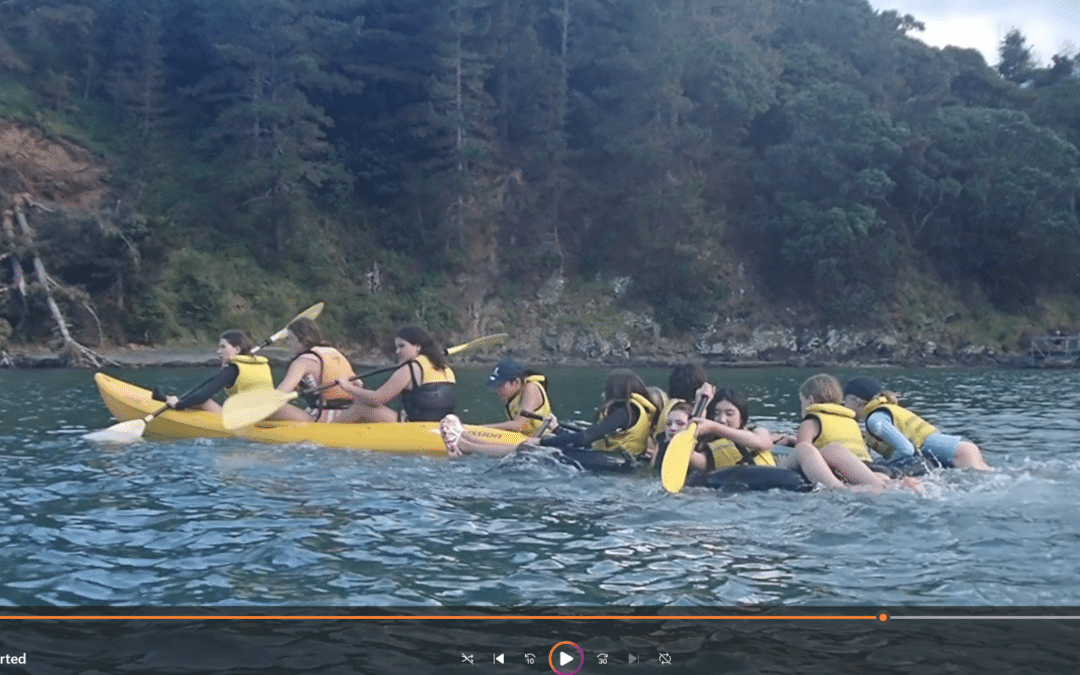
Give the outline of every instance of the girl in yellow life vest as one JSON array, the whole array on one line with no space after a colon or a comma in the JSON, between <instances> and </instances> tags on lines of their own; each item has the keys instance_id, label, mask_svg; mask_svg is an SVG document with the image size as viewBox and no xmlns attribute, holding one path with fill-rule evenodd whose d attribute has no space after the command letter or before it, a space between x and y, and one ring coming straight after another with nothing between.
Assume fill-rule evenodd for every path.
<instances>
[{"instance_id":1,"label":"girl in yellow life vest","mask_svg":"<svg viewBox=\"0 0 1080 675\"><path fill-rule=\"evenodd\" d=\"M776 466L772 452L773 444L771 434L764 427L748 426L748 400L741 391L732 389L719 389L712 398L714 409L712 419L698 418L690 421L697 423L696 437L704 441L690 456L690 468L702 472L739 465Z\"/></svg>"},{"instance_id":2,"label":"girl in yellow life vest","mask_svg":"<svg viewBox=\"0 0 1080 675\"><path fill-rule=\"evenodd\" d=\"M520 364L508 356L499 362L488 377L487 384L503 402L508 421L486 425L494 428L515 431L531 436L541 427L542 422L533 417L527 417L522 413L529 413L541 417L552 414L552 410L547 391L547 378L542 374L527 370Z\"/></svg>"},{"instance_id":3,"label":"girl in yellow life vest","mask_svg":"<svg viewBox=\"0 0 1080 675\"><path fill-rule=\"evenodd\" d=\"M277 387L278 391L289 392L307 390L335 383L340 379L353 377L355 373L347 358L338 350L328 345L316 323L312 319L302 318L290 323L287 346L295 354L282 380ZM332 420L353 402L351 394L338 385L317 394L303 397L307 409L287 404L272 415L270 419L328 422Z\"/></svg>"},{"instance_id":4,"label":"girl in yellow life vest","mask_svg":"<svg viewBox=\"0 0 1080 675\"><path fill-rule=\"evenodd\" d=\"M712 412L712 398L716 390L715 386L707 382L707 374L703 366L697 363L684 363L674 367L668 378L668 389L662 403L658 397L654 395L652 399L660 405L660 409L654 429L653 434L658 444L662 442L665 432L664 426L669 413L673 406L681 402L693 404L699 394L705 396L710 402L707 407L707 411ZM649 387L650 391L659 389L654 387Z\"/></svg>"},{"instance_id":5,"label":"girl in yellow life vest","mask_svg":"<svg viewBox=\"0 0 1080 675\"><path fill-rule=\"evenodd\" d=\"M881 383L873 378L862 376L849 381L844 387L844 403L856 416L857 420L864 422L867 433L867 439L871 446L889 461L910 457L918 454L929 457L945 467L968 468L984 471L991 470L977 445L958 436L943 434L927 421L899 405L896 395L883 389Z\"/></svg>"},{"instance_id":6,"label":"girl in yellow life vest","mask_svg":"<svg viewBox=\"0 0 1080 675\"><path fill-rule=\"evenodd\" d=\"M800 470L812 482L833 489L847 489L849 485L859 489L880 490L889 482L887 478L872 471L862 459L861 454L869 457L853 414L842 415L842 390L836 378L826 374L819 374L809 378L800 386L799 395L803 419L795 434L793 451L778 461L777 467ZM905 478L906 484L918 485L918 481ZM862 451L858 457L853 450L859 450L860 443Z\"/></svg>"},{"instance_id":7,"label":"girl in yellow life vest","mask_svg":"<svg viewBox=\"0 0 1080 675\"><path fill-rule=\"evenodd\" d=\"M649 399L647 388L636 374L626 369L614 369L607 377L598 421L583 430L555 433L527 443L540 446L559 448L564 457L584 468L601 470L624 471L631 470L636 462L632 458L645 457L658 407ZM450 458L473 454L497 457L508 455L520 446L511 444L485 443L465 432L456 416L450 415L439 425ZM554 428L558 427L557 419L551 415Z\"/></svg>"},{"instance_id":8,"label":"girl in yellow life vest","mask_svg":"<svg viewBox=\"0 0 1080 675\"><path fill-rule=\"evenodd\" d=\"M339 386L356 398L355 402L334 421L397 422L400 418L398 413L386 405L400 396L405 421L439 421L456 408L456 380L454 372L447 364L444 350L426 330L417 326L403 326L398 330L394 340L396 357L400 365L377 390L364 389L362 380L338 380Z\"/></svg>"},{"instance_id":9,"label":"girl in yellow life vest","mask_svg":"<svg viewBox=\"0 0 1080 675\"><path fill-rule=\"evenodd\" d=\"M667 412L664 422L664 432L662 438L658 439L657 444L646 450L646 455L650 460L650 465L656 467L662 460L668 445L677 433L687 428L694 409L689 402L679 400L670 401L665 408Z\"/></svg>"},{"instance_id":10,"label":"girl in yellow life vest","mask_svg":"<svg viewBox=\"0 0 1080 675\"><path fill-rule=\"evenodd\" d=\"M221 360L221 368L216 374L182 397L170 396L165 397L166 405L178 411L195 407L212 412L221 412L221 405L214 401L211 397L223 390L230 396L243 391L260 388L273 389L273 381L268 362L265 357L252 355L253 343L247 334L239 330L229 330L222 334L218 344L217 353Z\"/></svg>"}]
</instances>

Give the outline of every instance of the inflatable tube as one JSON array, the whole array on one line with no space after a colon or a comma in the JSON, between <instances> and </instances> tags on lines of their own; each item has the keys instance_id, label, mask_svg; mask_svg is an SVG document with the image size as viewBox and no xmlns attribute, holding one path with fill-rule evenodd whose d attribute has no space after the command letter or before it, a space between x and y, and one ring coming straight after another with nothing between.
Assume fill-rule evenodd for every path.
<instances>
[{"instance_id":1,"label":"inflatable tube","mask_svg":"<svg viewBox=\"0 0 1080 675\"><path fill-rule=\"evenodd\" d=\"M640 463L627 453L623 451L613 452L606 452L598 451L587 448L560 448L560 453L556 453L555 457L566 463L574 465L583 470L617 473L632 473Z\"/></svg>"},{"instance_id":2,"label":"inflatable tube","mask_svg":"<svg viewBox=\"0 0 1080 675\"><path fill-rule=\"evenodd\" d=\"M867 465L875 472L884 474L894 479L909 476L923 476L937 465L933 461L918 455L899 458L888 462L877 462Z\"/></svg>"},{"instance_id":3,"label":"inflatable tube","mask_svg":"<svg viewBox=\"0 0 1080 675\"><path fill-rule=\"evenodd\" d=\"M740 492L776 489L799 492L808 492L814 488L814 484L809 481L798 471L776 467L753 465L742 465L722 468L703 474L695 472L688 477L686 486L707 487L725 492Z\"/></svg>"}]
</instances>

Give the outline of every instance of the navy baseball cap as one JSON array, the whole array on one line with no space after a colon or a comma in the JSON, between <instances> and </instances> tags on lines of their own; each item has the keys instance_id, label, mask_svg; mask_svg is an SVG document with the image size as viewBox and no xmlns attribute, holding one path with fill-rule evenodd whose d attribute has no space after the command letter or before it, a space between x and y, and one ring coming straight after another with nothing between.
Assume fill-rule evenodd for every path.
<instances>
[{"instance_id":1,"label":"navy baseball cap","mask_svg":"<svg viewBox=\"0 0 1080 675\"><path fill-rule=\"evenodd\" d=\"M503 358L490 374L487 381L488 387L497 387L506 382L525 377L525 371L522 365L521 365L508 356Z\"/></svg>"},{"instance_id":2,"label":"navy baseball cap","mask_svg":"<svg viewBox=\"0 0 1080 675\"><path fill-rule=\"evenodd\" d=\"M883 388L880 382L872 377L861 376L853 379L846 384L843 388L843 395L853 395L862 400L869 401L873 399L881 393Z\"/></svg>"}]
</instances>

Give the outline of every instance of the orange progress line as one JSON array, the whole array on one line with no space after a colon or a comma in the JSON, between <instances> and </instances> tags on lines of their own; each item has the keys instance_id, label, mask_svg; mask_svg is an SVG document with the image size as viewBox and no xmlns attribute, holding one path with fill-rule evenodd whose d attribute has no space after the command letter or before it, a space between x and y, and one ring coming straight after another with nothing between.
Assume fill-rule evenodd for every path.
<instances>
[{"instance_id":1,"label":"orange progress line","mask_svg":"<svg viewBox=\"0 0 1080 675\"><path fill-rule=\"evenodd\" d=\"M459 615L260 615L249 616L243 615L135 615L124 616L92 615L83 616L75 615L0 615L0 620L126 620L281 620L285 619L318 620L485 620L493 621L514 620L730 620L880 620L878 616L837 616L833 615L803 616L672 615L638 616L574 615L559 616L541 615L516 615L494 616Z\"/></svg>"}]
</instances>

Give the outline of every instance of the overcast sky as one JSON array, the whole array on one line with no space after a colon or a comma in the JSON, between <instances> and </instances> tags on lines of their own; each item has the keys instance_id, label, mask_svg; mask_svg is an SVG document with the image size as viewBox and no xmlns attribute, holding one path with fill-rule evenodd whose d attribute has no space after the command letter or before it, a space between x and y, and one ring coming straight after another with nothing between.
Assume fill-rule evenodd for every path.
<instances>
[{"instance_id":1,"label":"overcast sky","mask_svg":"<svg viewBox=\"0 0 1080 675\"><path fill-rule=\"evenodd\" d=\"M880 10L896 9L901 15L910 14L927 26L925 32L909 34L934 46L942 47L950 44L978 49L992 67L998 62L997 48L1007 32L1015 27L1022 32L1037 61L1048 65L1052 56L1063 51L1074 55L1080 48L1080 0L870 0L872 6Z\"/></svg>"}]
</instances>

